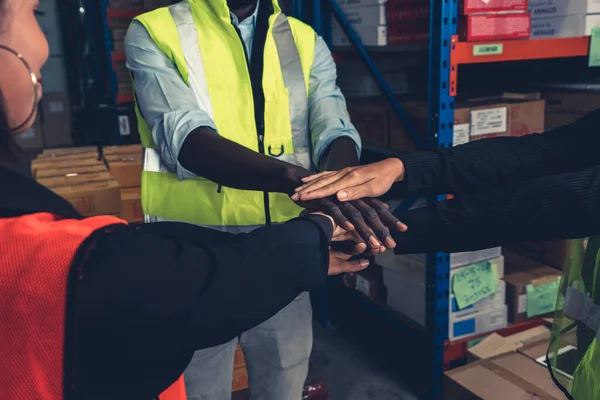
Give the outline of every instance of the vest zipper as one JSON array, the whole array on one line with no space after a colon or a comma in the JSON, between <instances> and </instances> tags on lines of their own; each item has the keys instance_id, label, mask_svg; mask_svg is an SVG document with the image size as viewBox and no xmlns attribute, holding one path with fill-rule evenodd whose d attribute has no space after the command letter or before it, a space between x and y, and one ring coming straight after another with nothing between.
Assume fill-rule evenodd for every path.
<instances>
[{"instance_id":1,"label":"vest zipper","mask_svg":"<svg viewBox=\"0 0 600 400\"><path fill-rule=\"evenodd\" d=\"M252 68L246 47L241 33L238 27L231 23L237 34L244 52L246 62L249 74L254 105L255 106L255 120L257 132L258 145L259 153L266 155L265 150L264 137L265 133L264 124L264 99L261 105L256 93L255 78L256 78L252 72ZM270 201L269 194L267 191L263 192L264 202L264 208L266 225L271 225ZM264 43L254 43L254 46L259 45L264 45ZM261 84L262 78L257 84ZM262 112L256 112L259 108Z\"/></svg>"}]
</instances>

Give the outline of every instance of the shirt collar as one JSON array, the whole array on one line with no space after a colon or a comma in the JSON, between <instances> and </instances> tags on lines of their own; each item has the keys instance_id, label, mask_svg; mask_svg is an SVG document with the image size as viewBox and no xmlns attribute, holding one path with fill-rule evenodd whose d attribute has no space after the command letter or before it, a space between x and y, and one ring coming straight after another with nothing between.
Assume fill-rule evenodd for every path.
<instances>
[{"instance_id":1,"label":"shirt collar","mask_svg":"<svg viewBox=\"0 0 600 400\"><path fill-rule=\"evenodd\" d=\"M241 21L237 18L237 16L232 13L230 13L232 22L234 26L238 26L241 24L250 24L253 26L255 26L259 8L260 6L260 0L258 0L254 12L249 16L245 19Z\"/></svg>"}]
</instances>

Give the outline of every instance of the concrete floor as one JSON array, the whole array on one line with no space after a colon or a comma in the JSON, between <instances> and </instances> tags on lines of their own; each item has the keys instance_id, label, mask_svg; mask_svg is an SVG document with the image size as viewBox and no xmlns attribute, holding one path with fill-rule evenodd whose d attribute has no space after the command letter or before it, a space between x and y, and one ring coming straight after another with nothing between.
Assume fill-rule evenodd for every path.
<instances>
[{"instance_id":1,"label":"concrete floor","mask_svg":"<svg viewBox=\"0 0 600 400\"><path fill-rule=\"evenodd\" d=\"M324 379L329 389L329 400L417 400L416 396L409 392L405 385L397 377L389 373L382 362L364 350L356 340L344 334L343 330L327 329L315 322L314 327L315 337L312 358L312 362L318 375Z\"/></svg>"}]
</instances>

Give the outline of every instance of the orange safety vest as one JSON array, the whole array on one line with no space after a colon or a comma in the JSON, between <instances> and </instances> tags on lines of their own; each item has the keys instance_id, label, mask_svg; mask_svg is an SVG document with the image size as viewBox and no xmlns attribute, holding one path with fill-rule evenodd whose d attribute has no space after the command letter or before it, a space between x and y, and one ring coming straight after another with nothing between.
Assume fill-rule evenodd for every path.
<instances>
[{"instance_id":1,"label":"orange safety vest","mask_svg":"<svg viewBox=\"0 0 600 400\"><path fill-rule=\"evenodd\" d=\"M67 281L74 256L81 245L94 231L110 225L125 224L123 220L109 216L94 217L81 220L65 219L49 213L38 213L14 218L0 219L0 341L0 391L2 399L27 399L60 400L65 397L64 378L65 329L66 311ZM182 378L160 396L160 400L186 400L185 389Z\"/></svg>"}]
</instances>

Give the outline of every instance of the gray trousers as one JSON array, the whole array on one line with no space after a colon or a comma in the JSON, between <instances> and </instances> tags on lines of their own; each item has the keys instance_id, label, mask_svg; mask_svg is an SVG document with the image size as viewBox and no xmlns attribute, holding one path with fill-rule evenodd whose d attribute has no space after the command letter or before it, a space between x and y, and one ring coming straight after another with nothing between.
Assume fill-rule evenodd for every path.
<instances>
[{"instance_id":1,"label":"gray trousers","mask_svg":"<svg viewBox=\"0 0 600 400\"><path fill-rule=\"evenodd\" d=\"M312 321L312 310L308 293L303 293L285 308L264 323L244 333L238 338L226 344L196 352L185 373L185 381L188 400L226 400L231 399L233 363L236 346L239 343L243 350L248 370L251 400L301 400L304 384L307 377L309 360L313 342Z\"/></svg>"}]
</instances>

